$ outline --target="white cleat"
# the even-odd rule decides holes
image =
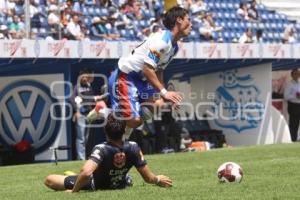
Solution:
[[[105,107],[105,108],[100,109],[97,113],[96,109],[91,110],[88,114],[87,117],[87,122],[90,123],[91,123],[97,120],[98,119],[106,119],[109,114],[111,111],[111,109]]]

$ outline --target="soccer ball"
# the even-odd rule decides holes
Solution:
[[[218,178],[220,182],[226,183],[231,182],[239,183],[242,181],[243,173],[242,169],[237,163],[231,162],[228,162],[224,163],[218,168],[217,173]]]

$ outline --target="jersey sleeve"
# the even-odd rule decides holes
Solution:
[[[161,40],[158,39],[160,38],[154,37],[150,39],[149,44],[149,50],[144,61],[148,64],[152,66],[156,69],[163,53],[167,51],[168,51],[168,45],[165,41]]]
[[[102,161],[103,163],[104,153],[104,149],[100,146],[95,146],[93,150],[92,151],[91,156],[90,154],[89,159],[94,161],[95,162],[99,165],[101,165]]]
[[[132,148],[133,148],[134,156],[134,163],[133,163],[136,168],[139,168],[145,166],[147,164],[146,160],[145,160],[142,152],[139,146],[135,143]]]

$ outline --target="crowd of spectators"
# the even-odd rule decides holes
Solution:
[[[30,0],[29,10],[30,26],[30,39],[39,38],[49,40],[67,39],[72,40],[143,40],[153,33],[163,29],[161,19],[164,9],[163,1],[149,0]],[[187,42],[193,40],[204,42],[239,42],[243,43],[260,42],[265,42],[262,38],[271,31],[257,26],[264,21],[257,4],[256,0],[238,0],[225,3],[216,0],[212,1],[202,0],[177,0],[179,5],[189,10],[192,17],[193,29],[191,37],[187,38]],[[0,39],[19,39],[24,38],[26,34],[25,11],[25,5],[24,0],[0,0]],[[230,13],[241,23],[245,24],[240,32],[232,33],[230,28],[231,24],[223,22],[219,24],[220,15],[223,11],[217,9],[220,3],[222,8],[233,5],[236,9],[236,13]],[[281,43],[293,43],[297,42],[297,30],[293,24],[286,24],[280,35]],[[256,39],[256,35],[259,35],[259,39]],[[226,36],[230,32],[230,37]]]

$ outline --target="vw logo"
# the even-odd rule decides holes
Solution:
[[[0,98],[0,138],[2,142],[7,145],[12,145],[17,143],[24,139],[30,142],[37,153],[41,152],[49,147],[55,140],[60,128],[60,120],[54,120],[61,117],[61,111],[60,106],[51,106],[55,103],[58,103],[57,99],[53,96],[53,91],[50,97],[51,92],[47,86],[39,82],[30,80],[16,81],[8,85],[1,91]],[[53,119],[52,115],[57,117]]]

